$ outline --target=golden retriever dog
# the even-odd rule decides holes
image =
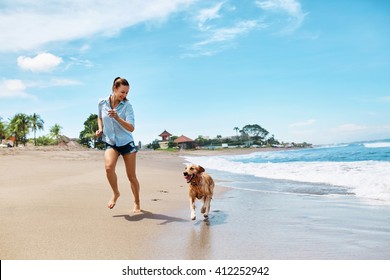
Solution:
[[[215,185],[213,179],[206,173],[204,168],[198,165],[192,164],[188,164],[185,168],[183,174],[188,184],[189,188],[189,195],[191,215],[191,219],[194,220],[196,219],[195,210],[195,202],[196,198],[203,201],[203,205],[201,209],[201,212],[207,220],[209,213],[210,209],[210,205],[213,194],[214,187]]]

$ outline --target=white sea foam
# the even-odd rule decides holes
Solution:
[[[378,142],[374,143],[364,143],[363,145],[367,148],[390,148],[390,142]]]
[[[299,182],[326,184],[348,188],[359,197],[386,201],[390,202],[390,162],[374,161],[344,162],[300,162],[266,163],[245,163],[237,161],[232,161],[222,157],[186,157],[186,160],[201,165],[207,169],[211,169],[239,174],[252,175],[263,178],[289,180]]]
[[[346,147],[350,145],[351,144],[326,144],[328,145],[323,145],[315,146],[313,147],[317,149],[328,148],[337,148]]]

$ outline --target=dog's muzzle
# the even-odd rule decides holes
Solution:
[[[183,172],[183,174],[188,184],[189,183],[190,183],[194,176],[196,175],[192,174],[193,175],[186,173],[188,172]]]

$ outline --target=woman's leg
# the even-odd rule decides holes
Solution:
[[[133,212],[137,213],[141,211],[140,202],[140,186],[138,180],[136,176],[136,153],[131,153],[123,156],[126,168],[126,172],[129,180],[134,197],[134,207]]]
[[[116,202],[120,195],[118,188],[117,180],[117,176],[115,170],[116,164],[119,156],[118,152],[111,148],[107,149],[106,150],[104,156],[105,161],[105,165],[106,175],[113,192],[113,196],[111,199],[108,203],[108,208],[112,209],[115,206]]]

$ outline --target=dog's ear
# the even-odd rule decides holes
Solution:
[[[205,172],[205,170],[202,166],[198,165],[197,168],[199,172]]]

